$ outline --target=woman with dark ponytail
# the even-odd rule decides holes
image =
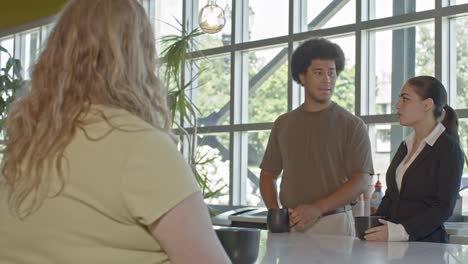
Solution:
[[[459,145],[458,126],[458,119],[456,113],[447,103],[447,91],[441,82],[432,76],[418,76],[408,80],[402,88],[396,108],[400,124],[404,126],[412,127],[414,131],[401,143],[386,173],[387,190],[375,215],[379,215],[387,220],[379,219],[383,225],[367,230],[365,238],[372,241],[419,241],[447,243],[448,237],[443,224],[451,215],[457,198],[461,179],[464,161],[464,155]]]

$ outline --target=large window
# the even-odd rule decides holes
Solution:
[[[213,175],[214,180],[222,179],[230,189],[217,200],[209,200],[217,204],[259,206],[263,205],[259,190],[259,165],[262,159],[272,124],[278,116],[297,107],[304,99],[303,89],[290,78],[289,59],[292,52],[303,40],[313,37],[325,37],[340,45],[345,52],[346,66],[337,82],[333,100],[360,117],[367,123],[372,149],[375,171],[381,175],[380,180],[385,183],[384,175],[393,155],[404,137],[410,133],[411,129],[400,126],[394,111],[400,89],[407,79],[416,75],[432,75],[441,79],[448,89],[450,104],[456,108],[461,119],[460,132],[463,149],[467,151],[468,129],[463,118],[468,118],[467,104],[468,98],[465,77],[468,65],[468,40],[466,36],[468,5],[461,1],[447,1],[447,5],[436,5],[437,1],[423,0],[331,0],[319,1],[301,0],[297,1],[277,0],[245,0],[233,1],[216,1],[225,11],[228,27],[216,34],[199,37],[198,50],[209,55],[198,61],[208,67],[200,67],[199,86],[194,88],[193,99],[201,109],[198,132],[203,136],[216,131],[225,135],[231,143],[215,151],[225,161],[229,160],[230,169]],[[207,1],[184,1],[185,12],[182,20],[193,28],[198,24],[196,13]],[[198,146],[204,148],[208,145],[199,140]],[[463,175],[468,184],[468,172]],[[217,149],[212,143],[209,148]]]
[[[201,173],[210,179],[210,189],[221,190],[208,199],[208,203],[231,206],[240,205],[262,206],[259,190],[259,167],[273,122],[280,115],[295,108],[302,103],[304,95],[301,87],[294,83],[290,75],[289,62],[291,53],[303,40],[313,37],[325,37],[339,44],[345,52],[346,66],[338,80],[333,100],[361,118],[367,123],[372,146],[375,172],[384,174],[394,153],[402,140],[411,130],[399,125],[395,112],[395,104],[404,81],[412,76],[425,74],[435,76],[443,81],[450,97],[449,104],[455,107],[460,118],[460,139],[464,152],[468,151],[468,36],[468,1],[460,0],[441,1],[436,0],[248,0],[217,0],[217,4],[225,10],[226,26],[218,34],[198,36],[195,57],[189,63],[193,70],[187,72],[196,77],[190,95],[199,108],[197,148]],[[169,34],[179,34],[182,29],[189,31],[197,27],[199,9],[207,4],[207,0],[142,0],[143,4],[151,18],[158,39]],[[47,24],[8,36],[0,36],[0,43],[21,59],[28,69],[33,64],[50,29]],[[465,166],[463,185],[468,185],[468,170]],[[189,131],[194,131],[187,122],[181,122]],[[468,190],[463,193],[468,200]],[[198,50],[206,55],[200,57]],[[158,45],[159,51],[165,48]]]

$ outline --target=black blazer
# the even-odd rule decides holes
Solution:
[[[403,177],[400,192],[398,190],[395,177],[396,169],[406,156],[408,151],[404,140],[400,145],[387,171],[386,177],[387,189],[380,205],[375,215],[385,216],[391,222],[403,225],[409,236],[409,241],[444,242],[448,242],[448,237],[443,224],[451,215],[458,195],[464,162],[463,155],[458,143],[444,130],[432,147],[427,144],[406,171]]]

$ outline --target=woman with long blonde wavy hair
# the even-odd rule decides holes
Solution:
[[[63,9],[42,53],[33,70],[28,94],[12,105],[6,124],[6,139],[0,184],[0,263],[179,263],[192,262],[194,258],[201,263],[225,263],[229,261],[214,233],[201,195],[190,169],[179,153],[171,137],[170,123],[165,94],[156,75],[155,46],[153,30],[143,9],[136,0],[70,0]]]

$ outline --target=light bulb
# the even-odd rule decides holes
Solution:
[[[216,33],[222,30],[226,22],[225,16],[224,14],[224,10],[216,4],[216,1],[212,0],[208,0],[207,5],[200,10],[199,17],[199,26],[205,33],[212,34]]]

